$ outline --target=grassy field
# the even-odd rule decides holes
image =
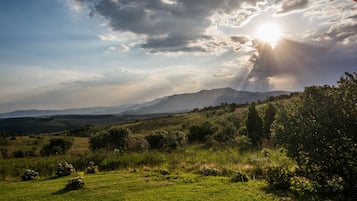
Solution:
[[[85,187],[79,190],[67,191],[64,188],[67,182],[72,176],[54,179],[42,179],[24,182],[10,182],[12,183],[0,182],[1,201],[26,200],[36,201],[47,200],[57,201],[64,200],[68,201],[73,200],[96,200],[128,200],[132,201],[137,200],[193,200],[197,201],[202,200],[230,200],[252,201],[254,200],[265,201],[279,200],[278,197],[269,193],[265,190],[266,185],[263,181],[257,180],[241,183],[233,183],[226,177],[203,176],[189,173],[174,173],[164,176],[157,171],[153,170],[133,170],[127,170],[107,172],[102,172],[95,174],[88,174],[84,175]]]

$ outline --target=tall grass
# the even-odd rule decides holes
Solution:
[[[206,167],[217,168],[221,176],[230,176],[235,170],[244,171],[255,177],[255,170],[262,170],[267,167],[282,165],[288,167],[294,167],[294,162],[286,156],[285,152],[281,150],[264,149],[261,151],[249,151],[241,153],[235,148],[227,147],[213,148],[209,149],[205,148],[200,145],[193,145],[185,148],[181,148],[171,152],[167,152],[152,150],[140,153],[131,152],[123,153],[111,153],[105,152],[91,153],[45,157],[23,158],[0,160],[0,175],[1,180],[10,180],[19,179],[26,169],[33,169],[39,171],[41,177],[49,177],[53,176],[58,162],[64,160],[73,165],[77,171],[84,171],[88,163],[93,160],[98,166],[100,171],[116,170],[121,169],[149,167],[161,167],[174,170],[199,173],[202,167]]]

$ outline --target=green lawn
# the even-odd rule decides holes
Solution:
[[[96,201],[113,200],[146,200],[192,200],[196,201],[203,200],[227,200],[231,201],[236,200],[258,201],[271,200],[278,200],[279,198],[271,194],[267,193],[264,189],[266,185],[263,181],[253,180],[246,183],[231,183],[227,177],[215,177],[211,176],[207,177],[189,173],[172,173],[166,176],[162,176],[157,172],[151,170],[147,171],[142,170],[138,171],[126,171],[102,172],[90,175],[86,174],[84,178],[86,184],[84,188],[80,190],[68,191],[62,190],[67,182],[72,176],[62,178],[30,181],[22,182],[0,183],[0,192],[2,201],[29,200],[33,201],[40,200],[90,200]]]

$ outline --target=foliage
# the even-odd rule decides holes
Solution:
[[[291,108],[280,108],[277,116],[277,120],[274,126],[274,136],[276,143],[280,144],[286,147],[289,154],[297,160],[300,169],[299,171],[301,175],[318,184],[320,193],[334,195],[343,194],[347,196],[357,193],[357,161],[355,157],[357,154],[357,94],[357,74],[346,73],[340,80],[337,87],[325,86],[316,87],[318,86],[307,87],[301,95],[300,99],[295,106]]]
[[[128,144],[127,147],[128,151],[139,152],[143,152],[148,150],[150,146],[148,142],[144,137],[140,136],[135,136],[131,135],[128,140]]]
[[[168,136],[168,132],[163,130],[158,130],[147,136],[145,138],[149,144],[151,149],[159,149],[163,147],[164,145],[164,139],[167,134]]]
[[[160,149],[170,151],[174,150],[185,145],[186,141],[186,137],[185,133],[178,131],[170,132],[163,130],[157,130],[159,131],[155,131],[151,134],[146,136],[145,138],[148,142],[150,146],[151,149]]]
[[[85,183],[83,179],[84,178],[79,177],[79,178],[70,179],[67,184],[65,188],[67,190],[76,190],[80,189],[84,187]]]
[[[205,176],[217,176],[218,174],[218,169],[214,168],[207,167],[203,167],[201,173],[202,171],[202,175]]]
[[[22,150],[17,150],[13,152],[13,156],[16,158],[22,158],[26,156],[26,153]]]
[[[65,161],[62,161],[58,163],[56,170],[56,175],[57,177],[61,177],[71,175],[74,171],[75,173],[75,169],[72,164],[70,164]]]
[[[98,172],[98,166],[94,163],[96,162],[91,161],[91,163],[90,161],[85,169],[85,172],[91,174]]]
[[[264,111],[263,122],[263,138],[268,139],[272,138],[271,137],[271,126],[274,120],[275,120],[276,110],[274,106],[270,103],[268,103],[268,104]]]
[[[36,171],[31,169],[26,169],[22,176],[21,177],[23,181],[32,180],[39,176],[39,172]]]
[[[309,198],[316,197],[317,193],[316,184],[312,182],[308,179],[305,177],[299,176],[295,176],[291,178],[290,183],[290,190],[299,197],[302,198]]]
[[[294,176],[294,173],[290,171],[289,170],[288,168],[280,166],[276,167],[270,167],[267,169],[266,176],[266,180],[270,189],[277,190],[287,190],[289,189],[291,184],[290,183],[291,178]]]
[[[4,133],[0,132],[0,146],[6,146],[8,144],[7,135]]]
[[[108,131],[103,131],[95,134],[90,137],[90,146],[93,151],[104,149],[108,151],[113,151],[111,150],[117,149],[121,152],[123,152],[127,150],[128,142],[130,134],[131,136],[131,132],[129,129],[120,127],[118,128],[113,128]]]
[[[42,156],[56,155],[61,154],[65,154],[71,147],[73,143],[71,140],[64,139],[60,138],[56,139],[50,139],[48,144],[47,144],[42,148],[40,152]]]
[[[260,144],[260,140],[262,139],[263,127],[263,122],[257,110],[256,111],[256,106],[254,102],[250,104],[248,110],[248,116],[246,122],[247,133],[248,135],[251,139],[254,146]]]
[[[237,135],[237,131],[235,127],[231,124],[226,122],[224,122],[217,132],[215,132],[213,136],[214,140],[220,143],[226,144],[229,143],[233,143],[234,141],[234,139]]]
[[[195,125],[190,127],[189,129],[188,142],[192,143],[193,142],[206,142],[206,141],[210,135],[211,136],[215,132],[215,128],[213,128],[213,126],[210,122],[206,121],[206,122],[200,125]]]
[[[249,180],[249,179],[246,173],[240,171],[236,171],[234,175],[231,177],[231,181],[234,182],[248,182]]]

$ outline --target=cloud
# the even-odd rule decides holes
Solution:
[[[223,0],[219,1],[215,0],[149,0],[131,0],[133,1],[121,0],[112,1],[106,0],[100,0],[96,1],[88,0],[78,0],[78,2],[86,2],[92,9],[91,15],[95,15],[103,17],[111,30],[118,32],[129,32],[141,36],[146,39],[141,45],[141,47],[153,53],[160,52],[210,52],[210,47],[205,48],[197,45],[203,41],[211,42],[211,37],[207,32],[211,25],[215,23],[223,23],[213,21],[212,16],[217,15],[228,15],[239,12],[244,4],[245,10],[249,10],[249,17],[254,11],[247,5],[254,5],[260,0]],[[118,40],[112,35],[98,35],[103,40]]]
[[[251,69],[247,78],[247,84],[244,86],[248,89],[254,89],[262,91],[276,89],[287,89],[289,85],[294,90],[298,89],[302,90],[304,86],[311,85],[334,84],[345,71],[352,72],[356,70],[357,60],[354,55],[357,55],[357,49],[352,45],[339,46],[331,43],[309,44],[288,40],[283,40],[273,49],[268,45],[258,41],[255,41],[256,52],[250,57]],[[287,80],[288,80],[292,80],[288,85]]]
[[[351,38],[357,39],[357,19],[355,18],[351,18],[347,19],[342,21],[342,22],[332,25],[327,32],[326,35],[327,36],[333,40],[339,42],[343,42],[349,39],[353,39]]]
[[[231,39],[233,42],[237,42],[243,45],[244,44],[245,44],[249,41],[250,41],[247,37],[243,36],[232,36]]]
[[[281,4],[280,10],[276,13],[280,14],[287,13],[293,11],[302,9],[307,7],[309,3],[309,0],[284,0]]]

